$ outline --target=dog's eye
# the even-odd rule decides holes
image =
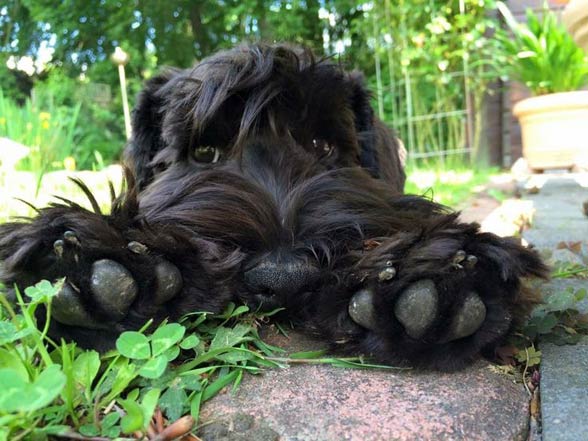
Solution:
[[[323,139],[313,139],[313,145],[315,149],[316,152],[321,156],[329,156],[333,153],[334,149],[334,145],[330,143]]]
[[[196,161],[202,163],[216,163],[220,158],[220,151],[218,148],[210,146],[200,146],[195,148],[193,155]]]

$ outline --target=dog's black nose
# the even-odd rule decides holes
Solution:
[[[298,293],[307,288],[317,281],[319,274],[318,268],[304,260],[292,258],[286,258],[278,256],[269,256],[244,273],[245,282],[252,291],[267,296],[271,296],[276,295],[281,296]]]

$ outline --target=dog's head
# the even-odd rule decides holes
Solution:
[[[241,274],[249,291],[284,291],[301,290],[318,277],[327,265],[331,270],[339,257],[358,247],[363,238],[383,234],[398,220],[390,216],[389,196],[401,194],[404,181],[398,142],[375,116],[361,74],[347,72],[330,60],[317,60],[309,50],[283,45],[252,45],[218,53],[185,70],[170,70],[150,80],[138,99],[133,118],[133,137],[126,150],[127,165],[135,174],[141,193],[141,203],[147,220],[185,227],[211,243],[240,253]]]
[[[372,176],[386,179],[397,191],[402,192],[404,177],[395,139],[377,119],[370,105],[370,95],[359,72],[345,72],[340,66],[328,60],[316,60],[311,50],[285,45],[242,46],[216,54],[185,70],[169,70],[150,80],[139,97],[133,116],[133,137],[126,151],[127,162],[135,173],[141,187],[146,186],[162,171],[174,164],[189,166],[196,172],[217,167],[232,159],[243,159],[251,145],[262,140],[273,153],[304,156],[326,169],[357,166],[365,168]]]

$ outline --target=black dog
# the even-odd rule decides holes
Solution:
[[[242,302],[256,309],[285,308],[285,316],[306,331],[322,337],[340,352],[369,354],[379,361],[447,369],[461,368],[481,352],[493,349],[535,301],[523,288],[521,277],[544,275],[546,270],[537,255],[514,241],[478,231],[478,225],[459,223],[457,215],[424,198],[402,195],[404,179],[397,140],[374,115],[360,75],[348,73],[329,61],[316,61],[309,51],[287,46],[253,45],[219,53],[184,71],[170,71],[149,81],[138,100],[133,119],[133,137],[126,150],[128,188],[109,215],[102,215],[94,200],[94,213],[68,202],[41,210],[31,222],[15,222],[0,226],[1,281],[22,288],[43,279],[67,278],[63,289],[54,301],[52,335],[76,340],[83,346],[107,348],[122,330],[139,328],[149,318],[174,318],[191,311],[220,311],[230,302]]]

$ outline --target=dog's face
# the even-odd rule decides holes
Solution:
[[[286,46],[256,46],[241,47],[217,54],[184,71],[170,71],[151,80],[140,97],[134,115],[134,134],[127,150],[127,163],[138,179],[143,210],[149,222],[166,222],[167,218],[181,219],[206,242],[208,252],[238,261],[240,288],[258,294],[306,290],[328,269],[331,274],[338,257],[357,249],[366,237],[385,234],[389,226],[387,197],[402,192],[404,177],[394,137],[374,117],[360,74],[346,72],[330,61],[316,61],[310,51]]]

